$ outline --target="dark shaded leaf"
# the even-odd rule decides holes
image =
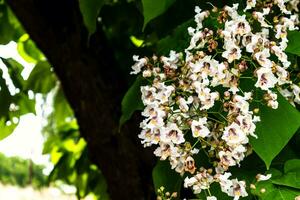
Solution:
[[[144,81],[142,77],[137,77],[137,78],[133,84],[129,89],[123,98],[122,103],[122,115],[120,119],[120,126],[122,126],[125,122],[129,120],[134,112],[138,110],[141,110],[145,107],[144,106],[141,100],[141,94],[140,87],[143,85]]]
[[[153,19],[164,13],[175,1],[176,0],[142,0],[143,8],[144,21],[143,30],[149,22]]]
[[[83,17],[84,23],[87,28],[89,32],[89,35],[92,35],[96,30],[96,26],[97,18],[103,5],[105,4],[106,0],[79,0],[80,9]]]
[[[169,193],[177,192],[179,197],[179,195],[180,189],[183,181],[182,177],[176,172],[173,169],[172,170],[168,161],[158,161],[158,162],[154,168],[152,173],[153,181],[155,189],[156,192],[162,185],[165,189],[165,192],[171,192]]]

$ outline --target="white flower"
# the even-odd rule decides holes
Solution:
[[[254,16],[258,21],[261,25],[263,27],[267,28],[271,28],[272,26],[266,23],[265,18],[264,16],[269,14],[270,12],[270,8],[264,8],[262,13],[260,12],[255,11],[253,14]]]
[[[199,120],[198,121],[194,120],[192,122],[191,126],[193,137],[198,138],[196,137],[201,137],[203,138],[208,136],[210,132],[208,128],[206,127],[207,121],[207,119],[205,118],[199,118]]]
[[[163,83],[158,83],[154,85],[156,89],[157,92],[155,94],[155,99],[161,103],[162,104],[166,103],[168,100],[170,96],[175,89],[174,86],[170,85],[168,86]]]
[[[180,144],[184,142],[185,140],[182,131],[178,128],[177,124],[173,123],[169,123],[166,127],[162,128],[161,142],[162,140],[164,143],[168,143],[171,142],[175,144]]]
[[[263,49],[263,51],[258,52],[254,54],[255,57],[257,61],[262,67],[271,68],[273,64],[271,60],[267,58],[271,57],[270,56],[270,52],[269,49],[265,49],[267,48]]]
[[[161,60],[164,64],[164,67],[169,67],[173,69],[177,69],[177,64],[179,60],[180,54],[175,52],[176,51],[171,50],[173,51],[170,51],[170,53],[169,57],[162,56],[161,59]]]
[[[212,108],[215,102],[219,97],[219,93],[217,92],[212,92],[210,93],[206,93],[205,98],[202,102],[201,100],[202,105],[200,109],[201,110],[207,110],[211,108],[211,106]]]
[[[255,7],[256,3],[256,0],[247,0],[247,5],[245,9],[244,8],[244,12]]]
[[[201,172],[199,172],[194,176],[190,178],[188,177],[185,178],[184,183],[184,187],[192,187],[195,194],[199,194],[201,191],[202,190],[208,189],[210,188],[210,184],[214,181],[213,177],[205,170]]]
[[[233,4],[233,5],[232,7],[226,6],[224,8],[228,13],[229,16],[233,19],[235,19],[239,16],[237,11],[238,9],[239,4]]]
[[[239,113],[245,115],[247,115],[249,112],[249,104],[248,100],[252,97],[248,95],[250,93],[245,93],[246,95],[244,97],[239,95],[234,95],[233,99],[232,101],[234,106],[233,106],[231,111],[230,109],[230,113],[235,112],[235,113]]]
[[[185,169],[184,165],[185,159],[185,153],[183,153],[179,152],[181,153],[175,156],[172,156],[169,158],[171,167],[171,169],[175,169],[175,171],[181,174],[182,175],[183,175],[185,171],[183,170]]]
[[[191,95],[187,100],[183,99],[185,98],[179,97],[179,107],[182,112],[187,112],[189,109],[189,103],[190,105],[193,101],[193,97]]]
[[[281,85],[289,83],[288,78],[289,80],[289,75],[288,71],[281,67],[277,65],[275,66],[276,68],[276,74],[278,78],[278,84]]]
[[[159,104],[156,101],[152,103],[147,105],[142,113],[142,116],[147,117],[151,117],[151,118],[155,117],[164,118],[166,116],[166,112],[160,108]]]
[[[223,166],[223,167],[234,166],[236,165],[236,162],[233,156],[231,151],[221,151],[218,153],[219,159],[220,157],[220,162]]]
[[[258,174],[256,177],[258,182],[263,181],[269,180],[272,176],[272,174],[262,175],[263,174]]]
[[[190,41],[190,45],[189,46],[186,50],[191,50],[197,47],[201,48],[202,47],[204,46],[206,41],[204,39],[203,41],[204,33],[203,35],[202,31],[196,31],[198,32],[194,33]],[[198,41],[200,41],[200,42],[197,46]]]
[[[142,100],[144,105],[148,105],[154,103],[155,103],[155,96],[154,96],[156,92],[156,89],[154,87],[146,86],[141,86]]]
[[[203,28],[203,25],[202,24],[203,20],[209,16],[209,12],[207,11],[201,12],[201,10],[197,5],[195,8],[196,15],[195,16],[195,21],[197,25],[197,28],[198,30]]]
[[[143,130],[142,131],[138,136],[142,141],[140,142],[146,146],[150,146],[154,144],[158,144],[160,141],[160,129],[158,129],[156,128],[152,130],[147,128]]]
[[[293,91],[293,93],[295,97],[294,98],[294,102],[298,104],[300,104],[300,87],[294,84],[291,86],[291,87]]]
[[[225,32],[230,32],[233,36],[238,35],[242,36],[251,32],[251,28],[250,25],[246,19],[246,16],[244,15],[242,16],[237,16],[234,20],[228,21],[226,21],[225,26]]]
[[[232,155],[238,165],[239,165],[240,162],[244,159],[245,155],[245,153],[247,150],[243,145],[239,145],[235,147],[234,147],[232,151]]]
[[[257,87],[261,88],[263,90],[269,90],[270,88],[274,88],[275,84],[278,82],[278,79],[276,78],[272,72],[272,69],[267,67],[262,67],[258,69],[256,73],[257,73],[258,79],[255,85]]]
[[[230,63],[235,60],[237,60],[241,58],[241,49],[236,45],[234,44],[236,43],[230,41],[225,43],[226,44],[225,46],[225,50],[222,54],[222,57],[226,58],[228,61]]]
[[[231,180],[227,179],[231,176],[231,173],[224,173],[226,174],[222,175],[219,176],[220,184],[222,192],[226,193],[230,196],[234,197],[234,200],[238,200],[240,197],[244,197],[248,196],[248,193],[246,191],[246,183],[243,181],[239,181],[236,179]]]
[[[200,109],[201,110],[206,110],[210,108],[214,105],[215,99],[216,101],[219,97],[219,96],[218,92],[210,92],[210,89],[206,87],[202,86],[204,85],[199,82],[200,81],[195,81],[193,84],[194,88],[198,95],[198,99],[199,98],[202,105]]]
[[[159,128],[163,126],[164,124],[164,119],[161,117],[153,116],[155,117],[150,117],[141,122],[140,127],[142,128],[146,128],[150,129]]]
[[[248,143],[248,139],[245,133],[242,131],[240,126],[234,122],[233,123],[226,127],[223,133],[222,139],[226,141],[229,146],[234,146],[240,144],[244,144]]]
[[[267,93],[269,99],[267,103],[268,106],[274,109],[277,109],[278,107],[277,94],[272,92],[268,91],[268,95]]]
[[[252,115],[248,114],[246,115],[239,115],[236,119],[236,121],[240,126],[242,130],[242,131],[248,135],[253,135],[251,136],[258,137],[254,134],[256,127],[256,126],[253,122]]]
[[[248,194],[246,190],[246,185],[245,181],[238,181],[237,179],[233,179],[232,182],[232,186],[228,192],[228,195],[234,197],[234,200],[238,200],[240,197],[244,197],[248,196]]]
[[[141,72],[142,67],[144,67],[147,63],[147,59],[145,58],[140,58],[139,60],[139,56],[135,55],[134,54],[133,59],[136,63],[132,66],[133,71],[129,73],[132,74],[137,74]]]
[[[178,148],[173,145],[173,143],[160,143],[160,145],[154,152],[154,153],[158,158],[159,156],[161,160],[165,160],[170,156],[175,156],[175,157],[179,155],[178,152]]]
[[[214,73],[212,75],[213,79],[211,81],[211,86],[215,87],[222,84],[222,83],[226,77],[226,72],[225,74],[226,67],[223,62],[219,64],[214,65],[212,66],[216,69],[213,70]]]
[[[285,52],[284,54],[284,49],[283,49],[279,46],[275,46],[277,45],[273,46],[272,45],[272,49],[275,54],[282,63],[290,63],[288,60],[288,58],[286,54]],[[286,67],[286,68],[290,66],[289,65],[287,66]]]
[[[230,188],[232,185],[232,181],[228,179],[231,175],[232,174],[228,172],[224,172],[226,173],[219,175],[219,181],[221,188],[222,192],[227,193],[227,192]]]
[[[281,12],[283,12],[285,14],[291,14],[291,12],[286,9],[285,3],[289,1],[290,0],[274,0],[274,3],[278,5],[277,6],[280,8]]]
[[[209,196],[208,195],[207,200],[216,200],[218,199],[214,196]]]
[[[197,73],[203,70],[204,66],[206,65],[210,65],[211,60],[211,56],[205,56],[205,57],[194,63],[190,63],[190,65],[189,65],[193,73]]]
[[[289,3],[291,8],[295,10],[297,12],[299,12],[298,5],[300,2],[299,0],[290,0]]]

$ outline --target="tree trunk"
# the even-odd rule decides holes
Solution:
[[[143,149],[137,138],[138,131],[138,122],[133,120],[122,128],[119,133],[118,126],[120,114],[120,105],[121,99],[127,88],[127,84],[120,73],[116,70],[116,64],[114,59],[113,52],[109,46],[104,34],[102,30],[98,30],[94,37],[91,38],[89,44],[87,44],[87,32],[83,24],[82,17],[79,10],[78,0],[6,0],[27,31],[38,46],[48,59],[61,82],[63,89],[68,100],[75,113],[80,129],[81,134],[86,140],[88,145],[90,156],[94,162],[98,165],[106,179],[111,199],[119,200],[124,199],[150,199],[153,194],[153,186],[151,176],[151,172],[153,165],[153,157],[151,152]]]

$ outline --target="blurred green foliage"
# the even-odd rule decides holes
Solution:
[[[43,187],[48,186],[47,176],[43,175],[43,170],[46,166],[38,165],[34,164],[31,160],[25,160],[21,158],[17,157],[6,157],[4,154],[0,153],[0,182],[3,184],[16,185],[21,187],[32,186],[36,188],[40,188]]]

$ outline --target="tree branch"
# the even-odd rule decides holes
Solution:
[[[118,131],[118,125],[120,113],[120,105],[121,99],[126,89],[127,83],[118,72],[115,68],[116,65],[111,48],[110,48],[102,30],[98,30],[94,37],[91,38],[89,46],[87,42],[88,35],[83,23],[77,0],[66,0],[62,1],[58,0],[7,0],[7,2],[37,45],[44,53],[53,67],[55,72],[60,80],[66,96],[70,104],[74,111],[80,127],[80,131],[82,135],[87,141],[90,153],[92,158],[100,168],[107,181],[110,195],[112,199],[150,199],[152,192],[151,171],[153,162],[153,156],[149,156],[149,152],[145,152],[137,140],[138,123],[132,123],[124,127],[120,134]]]

